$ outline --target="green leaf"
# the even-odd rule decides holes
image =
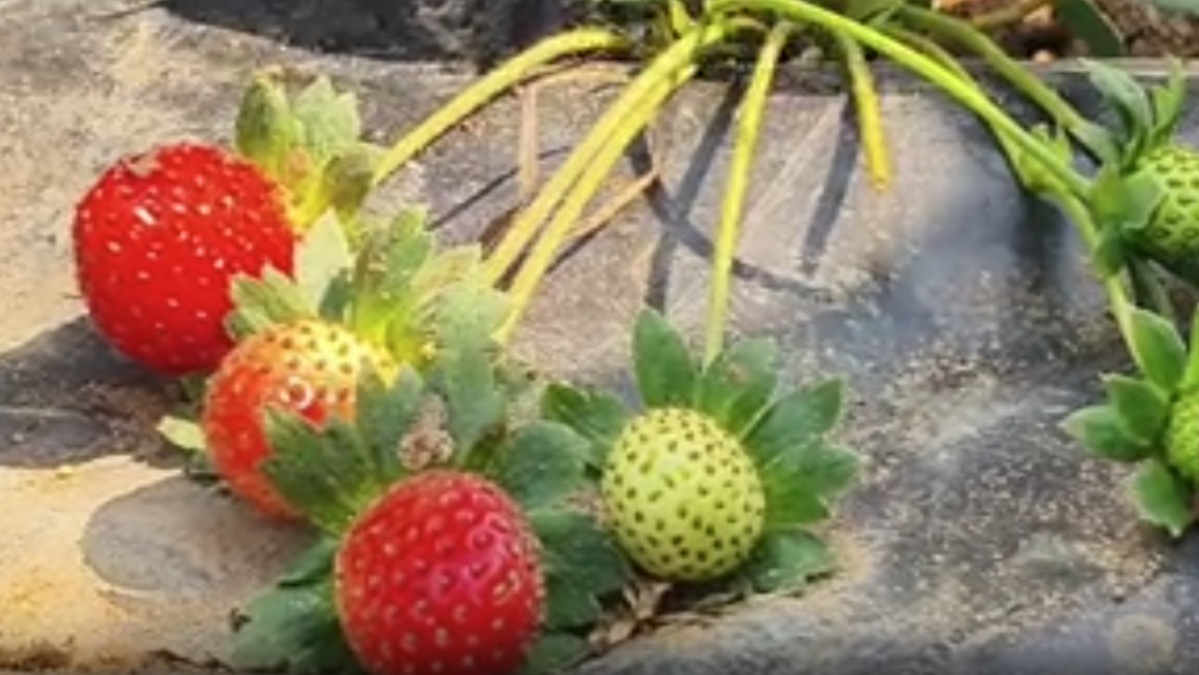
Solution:
[[[320,76],[296,96],[292,106],[294,115],[300,124],[301,141],[316,166],[320,167],[335,156],[353,148],[360,138],[362,131],[356,95],[349,93],[337,93],[328,77]]]
[[[814,523],[824,520],[829,516],[831,503],[848,488],[857,474],[859,461],[853,453],[830,445],[818,439],[812,438],[798,444],[789,445],[761,467],[760,473],[766,496],[766,522],[769,529]]]
[[[764,339],[751,339],[734,344],[717,356],[701,374],[696,389],[695,405],[697,409],[708,414],[734,436],[740,437],[754,424],[774,393],[777,383],[777,349],[772,341]]]
[[[1136,80],[1123,70],[1096,60],[1082,59],[1082,63],[1092,84],[1114,109],[1119,117],[1125,132],[1126,142],[1134,154],[1139,153],[1154,122],[1150,101],[1145,91]]]
[[[1151,93],[1152,105],[1156,122],[1149,139],[1150,145],[1156,147],[1170,142],[1174,138],[1184,108],[1187,91],[1187,77],[1180,60],[1175,57],[1169,57],[1170,73],[1165,86],[1154,88]]]
[[[590,442],[589,463],[597,469],[605,465],[607,455],[632,414],[624,403],[610,393],[595,389],[578,388],[552,382],[543,392],[541,411],[542,417],[567,425]]]
[[[744,571],[758,593],[789,592],[803,587],[813,578],[830,573],[834,568],[834,558],[827,545],[815,536],[802,530],[789,529],[768,531],[762,537]]]
[[[531,649],[522,668],[518,671],[518,675],[544,675],[561,672],[581,662],[590,653],[590,646],[587,640],[573,634],[550,632],[540,636]]]
[[[1114,58],[1127,56],[1124,41],[1117,27],[1092,0],[1058,0],[1054,7],[1054,16],[1072,36],[1087,45],[1089,54],[1096,58]]]
[[[567,497],[576,493],[586,485],[585,460],[588,450],[588,441],[565,425],[552,422],[536,421],[518,430],[498,451],[492,461],[493,474],[500,485],[527,510],[541,509],[560,504]]]
[[[1158,460],[1150,460],[1139,469],[1133,480],[1133,493],[1139,513],[1144,520],[1167,530],[1172,537],[1180,537],[1189,528],[1194,518],[1194,494],[1186,482]]]
[[[1149,446],[1131,435],[1117,411],[1108,405],[1097,405],[1083,408],[1074,412],[1062,421],[1061,426],[1068,435],[1080,443],[1091,453],[1102,458],[1122,462],[1135,462],[1145,458],[1150,450]]]
[[[330,214],[319,219],[306,233],[295,253],[295,282],[307,307],[318,308],[325,300],[331,284],[353,266],[354,259],[340,222],[335,215]]]
[[[330,533],[341,534],[363,510],[383,493],[399,477],[386,471],[373,451],[353,427],[334,418],[319,432],[305,420],[291,413],[269,408],[265,416],[265,430],[273,453],[259,466],[277,492],[291,505],[300,511],[315,525]]]
[[[1098,242],[1092,254],[1092,261],[1095,272],[1102,281],[1120,273],[1129,261],[1129,250],[1126,244],[1123,231],[1117,227],[1108,227],[1101,230],[1098,236]]]
[[[1199,310],[1192,313],[1189,343],[1189,350],[1183,376],[1177,388],[1180,393],[1189,393],[1199,387]]]
[[[429,380],[444,399],[447,412],[447,428],[458,449],[465,452],[490,432],[503,427],[508,408],[505,396],[496,373],[494,331],[508,311],[502,295],[492,289],[463,286],[447,289],[438,308],[434,324],[438,355],[430,369]]]
[[[1159,388],[1145,381],[1121,375],[1109,375],[1104,377],[1104,382],[1109,398],[1123,428],[1130,438],[1145,444],[1149,444],[1155,441],[1168,420],[1170,409],[1170,400]]]
[[[207,445],[202,429],[199,424],[192,420],[171,416],[166,416],[155,426],[158,433],[170,444],[180,449],[194,453],[206,453]]]
[[[282,178],[282,165],[299,135],[299,126],[292,114],[286,93],[271,74],[262,73],[255,76],[243,95],[236,120],[235,143],[238,152],[263,170],[265,174],[276,180]]]
[[[254,599],[245,611],[247,621],[236,630],[230,660],[233,667],[242,672],[283,670],[293,675],[315,675],[332,672],[354,675],[363,673],[345,639],[336,611],[331,580],[320,583],[275,587]]]
[[[1120,233],[1146,227],[1164,196],[1164,190],[1152,173],[1144,170],[1128,175],[1122,175],[1116,167],[1108,164],[1100,172],[1093,186],[1090,201],[1091,209],[1097,225],[1102,232]]]
[[[389,323],[400,315],[416,312],[417,300],[411,286],[413,278],[434,253],[434,243],[420,211],[405,211],[383,227],[374,230],[366,235],[358,254],[353,277],[354,297],[351,312],[351,322],[357,332],[371,339],[381,341],[386,339]]]
[[[371,191],[376,163],[373,153],[364,147],[359,147],[339,155],[332,160],[323,173],[323,184],[322,189],[334,210],[341,219],[348,219],[356,216]]]
[[[764,413],[745,438],[745,444],[758,465],[762,466],[774,460],[777,456],[797,447],[804,447],[808,442],[825,434],[836,426],[841,418],[844,394],[844,381],[839,378],[830,378],[789,393],[773,403]]]
[[[1130,334],[1129,338],[1132,356],[1141,371],[1149,381],[1167,392],[1174,392],[1181,381],[1187,365],[1188,358],[1185,345],[1175,326],[1171,322],[1152,312],[1141,308],[1133,308],[1130,312]]]
[[[642,311],[636,323],[633,338],[633,357],[638,389],[645,407],[650,408],[673,406],[686,406],[692,399],[696,380],[698,376],[698,365],[681,336],[659,312],[647,308]]]
[[[543,547],[543,562],[547,584],[546,613],[547,626],[561,628],[583,626],[593,619],[603,597],[621,590],[631,579],[631,569],[612,541],[592,518],[582,513],[559,509],[542,509],[528,513],[530,522]]]
[[[302,319],[317,317],[317,311],[308,302],[294,281],[275,268],[268,266],[259,277],[241,274],[235,276],[231,284],[231,293],[234,309],[226,319],[226,327],[232,336],[239,340],[272,326]]]
[[[309,548],[301,552],[276,582],[277,587],[287,587],[304,586],[322,583],[333,577],[335,559],[341,543],[339,539],[327,536],[320,536]]]

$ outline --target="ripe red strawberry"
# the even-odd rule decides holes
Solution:
[[[77,205],[73,234],[78,281],[87,309],[99,333],[124,355],[157,372],[171,376],[212,371],[233,344],[222,323],[231,309],[230,280],[238,273],[257,275],[268,264],[290,275],[297,236],[288,222],[285,199],[278,187],[251,164],[216,147],[181,142],[118,161],[105,172]]]
[[[213,466],[232,492],[271,515],[289,518],[300,515],[274,489],[258,466],[272,453],[262,424],[267,406],[291,410],[319,427],[334,416],[351,420],[356,399],[356,389],[364,363],[370,363],[373,369],[384,377],[392,377],[398,368],[388,354],[366,343],[342,326],[318,320],[306,320],[274,326],[248,337],[232,350],[209,381],[200,423]]]
[[[479,476],[432,469],[401,482],[364,513],[348,531],[336,560],[335,595],[346,639],[364,668],[375,675],[506,675],[521,667],[540,625],[544,593],[539,546],[518,506],[498,487]]]

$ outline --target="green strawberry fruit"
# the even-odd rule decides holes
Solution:
[[[1166,431],[1165,446],[1169,462],[1177,472],[1190,481],[1199,482],[1199,393],[1181,397],[1172,407],[1169,424]]]
[[[629,423],[617,438],[607,461],[601,487],[608,518],[618,542],[634,562],[652,574],[668,581],[692,582],[710,580],[729,573],[748,559],[764,527],[765,495],[757,470],[739,442],[710,418],[698,412],[681,408],[652,409]]]
[[[1181,145],[1166,145],[1151,151],[1141,160],[1139,168],[1149,171],[1156,175],[1164,189],[1164,194],[1157,210],[1146,227],[1131,232],[1130,240],[1134,248],[1180,277],[1189,281],[1199,283],[1199,153]]]

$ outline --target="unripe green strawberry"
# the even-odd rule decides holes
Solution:
[[[1166,433],[1165,445],[1169,462],[1175,470],[1189,480],[1199,482],[1199,394],[1190,394],[1177,400],[1172,407],[1169,424]]]
[[[1135,248],[1182,278],[1199,283],[1199,153],[1181,145],[1167,145],[1150,151],[1141,161],[1139,168],[1154,172],[1164,188],[1163,198],[1150,223],[1142,229],[1133,231],[1131,240]]]
[[[724,575],[747,560],[764,527],[765,496],[758,472],[739,442],[707,415],[684,408],[664,408],[650,410],[627,425],[610,451],[601,486],[607,515],[617,540],[632,560],[652,574],[670,581],[705,581]]]

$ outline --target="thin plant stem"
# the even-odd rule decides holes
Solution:
[[[542,202],[550,204],[563,197],[561,205],[517,273],[509,290],[512,309],[495,337],[501,345],[507,342],[527,309],[538,286],[589,203],[629,145],[653,119],[667,99],[698,72],[698,52],[718,43],[747,24],[729,20],[716,20],[700,25],[653,61],[626,90],[618,102],[609,108],[604,120],[596,125],[567,161],[575,160],[587,168],[572,190],[545,188],[532,206],[518,217],[525,230],[531,230],[534,223],[526,217]],[[612,134],[605,133],[604,122],[614,120]],[[569,167],[563,166],[555,177],[561,176]]]
[[[713,13],[752,10],[775,13],[778,17],[819,26],[832,33],[842,33],[876,51],[931,82],[944,92],[1010,138],[1017,147],[1038,162],[1073,194],[1085,199],[1089,195],[1091,184],[1089,180],[1075,171],[1049,147],[1023,128],[984,93],[977,88],[963,82],[940,64],[901,42],[893,39],[875,29],[834,12],[801,0],[710,0],[709,8]]]
[[[727,182],[713,257],[708,314],[706,326],[705,361],[710,364],[723,349],[731,291],[733,262],[743,220],[753,161],[756,154],[762,123],[762,119],[782,52],[794,29],[793,23],[781,22],[774,25],[761,48],[747,89],[740,105],[738,130],[727,176]]]
[[[543,66],[567,57],[592,52],[627,50],[631,46],[627,38],[611,30],[595,27],[587,27],[549,37],[511,58],[465,89],[404,136],[380,158],[373,175],[373,183],[376,187],[398,169],[451,129],[496,97],[528,78]]]
[[[724,35],[719,31],[713,32],[699,28],[676,41],[673,46],[658,56],[646,70],[632,80],[619,97],[605,112],[561,166],[542,188],[537,197],[515,217],[509,230],[485,262],[485,272],[492,283],[498,282],[535,237],[539,228],[573,184],[587,171],[597,153],[602,150],[625,122],[626,118],[644,104],[643,100],[657,88],[657,82],[663,79],[693,58],[696,51],[715,42],[714,35]]]
[[[991,30],[1021,21],[1031,14],[1043,8],[1056,4],[1055,0],[1017,0],[1017,1],[989,12],[985,12],[970,19],[968,23],[980,30]]]
[[[888,189],[892,181],[892,173],[883,124],[880,112],[880,103],[873,76],[863,50],[859,44],[837,32],[834,36],[843,55],[855,104],[858,130],[868,173],[875,188],[881,192]]]

